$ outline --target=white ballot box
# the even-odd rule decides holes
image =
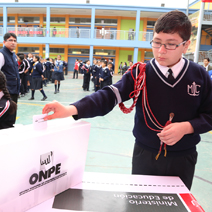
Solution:
[[[82,183],[79,184],[72,187],[26,212],[62,212],[66,211],[97,212],[148,212],[205,212],[184,184],[179,177],[156,176],[140,175],[132,175],[100,173],[86,173],[85,171]]]
[[[48,126],[44,129],[37,130],[31,125],[16,128],[12,128],[4,130],[0,130],[0,158],[1,164],[0,187],[0,212],[20,212],[25,211],[45,201],[59,193],[82,182],[82,178],[84,170],[90,129],[90,124],[83,121],[75,121],[71,118],[66,118],[52,121],[48,121]]]

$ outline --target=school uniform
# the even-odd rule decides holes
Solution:
[[[14,118],[13,115],[9,114],[8,110],[9,110],[10,105],[10,101],[8,100],[4,97],[4,94],[1,90],[0,92],[0,130],[3,129],[4,129],[8,128],[13,127],[14,122]]]
[[[35,90],[39,90],[43,88],[42,77],[41,77],[43,74],[43,65],[38,61],[34,63],[33,67],[32,78],[31,89]]]
[[[23,83],[24,89],[24,93],[27,93],[28,91],[27,83],[29,80],[29,74],[30,64],[28,60],[26,59],[24,59],[23,62],[25,65],[25,71],[28,70],[25,74],[24,72]]]
[[[109,83],[107,84],[110,85],[112,84],[112,78],[114,73],[114,69],[110,68],[112,69],[108,71],[110,71]]]
[[[149,104],[154,115],[160,124],[164,126],[168,120],[170,113],[174,113],[173,123],[188,121],[194,129],[194,133],[185,135],[173,146],[167,146],[167,156],[164,158],[164,149],[157,161],[155,158],[157,154],[160,146],[160,140],[156,132],[150,129],[145,122],[142,101],[142,90],[138,98],[135,115],[135,123],[133,133],[135,140],[135,146],[133,154],[133,163],[132,174],[172,176],[179,176],[188,188],[191,189],[192,180],[194,175],[195,165],[197,161],[197,156],[196,145],[201,141],[200,134],[212,130],[212,84],[209,76],[202,66],[183,58],[183,66],[179,69],[179,73],[175,75],[173,81],[169,82],[167,76],[163,74],[154,58],[146,64],[146,86]],[[77,109],[79,115],[73,116],[75,119],[88,118],[98,116],[102,116],[108,113],[119,103],[129,100],[129,96],[134,89],[134,82],[130,71],[124,75],[120,81],[113,85],[105,87],[101,90],[88,96],[73,104]],[[156,128],[146,113],[147,124],[154,129]],[[135,77],[136,70],[134,67],[133,76]]]
[[[100,78],[101,78],[105,81],[101,81],[101,86],[100,84],[101,89],[104,87],[109,85],[110,81],[111,74],[110,73],[110,69],[109,71],[108,67],[104,67],[103,69],[102,67],[101,74]]]
[[[100,84],[99,80],[101,73],[102,67],[97,65],[96,64],[92,71],[92,75],[94,80],[94,86],[95,92],[99,90],[100,88]]]
[[[47,77],[46,75],[47,79],[47,84],[51,79],[51,69],[52,65],[50,61],[47,61],[43,64],[45,65],[46,73]]]
[[[82,68],[83,70],[84,75],[83,78],[83,90],[85,91],[89,91],[90,77],[91,73],[91,69],[90,65],[85,64],[85,66],[84,64]]]
[[[29,70],[29,74],[28,79],[31,85],[32,77],[32,73],[33,67],[34,61],[33,63],[33,58],[27,58],[28,61],[30,66]]]
[[[24,95],[25,94],[24,85],[24,72],[26,68],[25,63],[23,61],[21,62],[18,61],[18,66],[20,81],[20,91],[21,95]]]
[[[54,79],[55,80],[60,81],[64,80],[64,76],[63,69],[64,66],[63,61],[59,60],[61,61],[57,60],[55,63],[54,70],[54,77],[53,75]]]

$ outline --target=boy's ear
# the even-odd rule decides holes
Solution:
[[[184,53],[185,54],[186,53],[191,41],[189,40],[185,43],[184,48],[183,54]]]

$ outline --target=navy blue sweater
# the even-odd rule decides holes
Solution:
[[[39,62],[35,64],[34,63],[32,76],[34,78],[41,78],[41,75],[43,75],[43,65]]]
[[[194,133],[186,135],[173,146],[167,146],[168,156],[183,155],[189,154],[196,150],[196,144],[198,144],[200,140],[199,134],[204,133],[212,129],[212,82],[207,72],[199,65],[186,59],[185,60],[185,65],[173,83],[169,84],[167,79],[155,64],[155,59],[152,59],[146,66],[146,81],[149,103],[153,113],[158,121],[164,126],[167,121],[171,112],[175,114],[173,122],[180,122],[189,121],[194,129]],[[78,115],[73,117],[76,119],[86,118],[105,115],[113,109],[116,104],[123,102],[129,99],[129,95],[134,89],[134,83],[130,71],[127,74],[123,75],[122,79],[115,84],[104,88],[97,92],[92,94],[73,104],[75,105],[78,111]],[[137,144],[142,147],[153,152],[157,153],[159,149],[160,143],[157,133],[148,128],[145,123],[142,108],[142,91],[137,101],[133,133]],[[150,121],[148,117],[147,119],[148,123],[151,127],[157,129]],[[135,68],[132,73],[135,75]]]

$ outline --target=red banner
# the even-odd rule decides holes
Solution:
[[[207,2],[212,2],[212,0],[203,0],[201,1],[206,3]]]

